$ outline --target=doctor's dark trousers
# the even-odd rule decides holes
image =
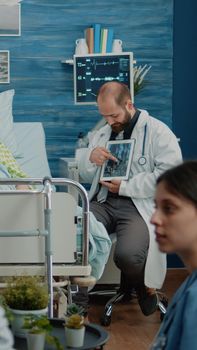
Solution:
[[[98,221],[102,222],[109,234],[116,233],[117,239],[114,256],[114,261],[116,265],[121,271],[122,275],[126,278],[128,287],[134,288],[144,284],[144,271],[149,245],[149,234],[147,226],[145,222],[139,213],[131,199],[128,197],[120,196],[116,194],[108,193],[108,196],[105,202],[100,203],[93,199],[93,200],[90,204],[90,211],[92,211]]]

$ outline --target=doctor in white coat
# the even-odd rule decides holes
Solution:
[[[79,175],[87,182],[92,183],[89,194],[90,204],[90,209],[99,221],[103,223],[109,234],[116,231],[117,239],[114,260],[121,272],[123,288],[134,287],[137,293],[139,304],[143,313],[148,316],[157,309],[157,298],[156,289],[161,288],[166,274],[166,255],[159,252],[154,236],[153,227],[150,223],[154,205],[153,201],[156,181],[159,175],[169,168],[182,161],[181,151],[175,135],[165,124],[149,115],[147,111],[138,109],[133,105],[129,90],[125,85],[118,82],[110,82],[105,84],[100,88],[97,99],[99,112],[106,120],[107,124],[95,133],[87,149],[78,157]],[[116,162],[117,160],[106,147],[107,141],[121,139],[133,139],[134,149],[128,179],[113,179],[109,181],[100,181],[102,165],[109,160]]]

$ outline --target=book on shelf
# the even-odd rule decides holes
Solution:
[[[101,29],[101,25],[99,24],[95,24],[93,25],[94,31],[94,53],[100,53],[100,39]]]
[[[85,36],[88,48],[88,52],[89,54],[94,53],[103,53],[101,54],[113,52],[112,51],[112,47],[114,35],[114,30],[111,28],[102,28],[100,23],[96,23],[92,25],[92,26],[85,29]]]
[[[93,27],[89,27],[85,29],[85,36],[88,48],[89,53],[93,53],[94,51],[94,29]]]
[[[106,49],[106,53],[108,53],[112,52],[112,46],[113,42],[114,30],[111,28],[108,29],[107,42]]]
[[[106,53],[107,42],[108,30],[109,29],[104,28],[102,29],[101,30],[101,47],[100,45],[101,49],[101,53]]]

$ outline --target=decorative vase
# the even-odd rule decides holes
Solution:
[[[84,343],[85,330],[85,326],[81,327],[83,328],[77,329],[76,329],[65,327],[66,345],[69,347],[75,347],[73,348],[82,347]]]
[[[27,349],[30,350],[44,350],[45,340],[45,333],[34,334],[32,333],[27,333],[26,338],[27,336]]]
[[[84,55],[88,54],[88,47],[86,41],[86,39],[84,38],[79,38],[81,39],[77,39],[76,42],[75,54],[78,55]]]
[[[118,39],[114,39],[113,42],[112,48],[112,52],[117,53],[121,53],[122,51],[122,40]]]
[[[11,322],[11,324],[12,330],[15,336],[20,337],[26,337],[26,335],[28,332],[28,330],[23,328],[24,321],[25,317],[29,316],[30,315],[46,315],[47,313],[48,308],[43,309],[39,310],[21,310],[11,309],[10,307],[10,311],[11,311],[13,315],[13,319]]]

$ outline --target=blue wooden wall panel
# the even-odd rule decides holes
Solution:
[[[172,36],[173,0],[98,0],[93,1],[89,0],[78,1],[74,0],[25,0],[21,3],[22,23],[21,37],[0,37],[0,50],[10,50],[11,76],[10,84],[0,86],[0,91],[13,88],[17,91],[14,100],[14,120],[19,121],[41,121],[45,129],[47,145],[47,152],[53,176],[58,176],[58,158],[64,156],[73,156],[75,143],[79,132],[87,133],[96,123],[100,118],[96,106],[75,106],[73,96],[73,67],[60,63],[67,58],[71,58],[74,52],[76,39],[84,36],[84,29],[94,23],[100,23],[104,27],[114,27],[115,38],[120,38],[123,42],[123,51],[133,51],[138,64],[151,64],[152,68],[148,75],[148,84],[144,89],[135,99],[135,104],[140,108],[147,108],[151,114],[160,119],[172,127]]]

